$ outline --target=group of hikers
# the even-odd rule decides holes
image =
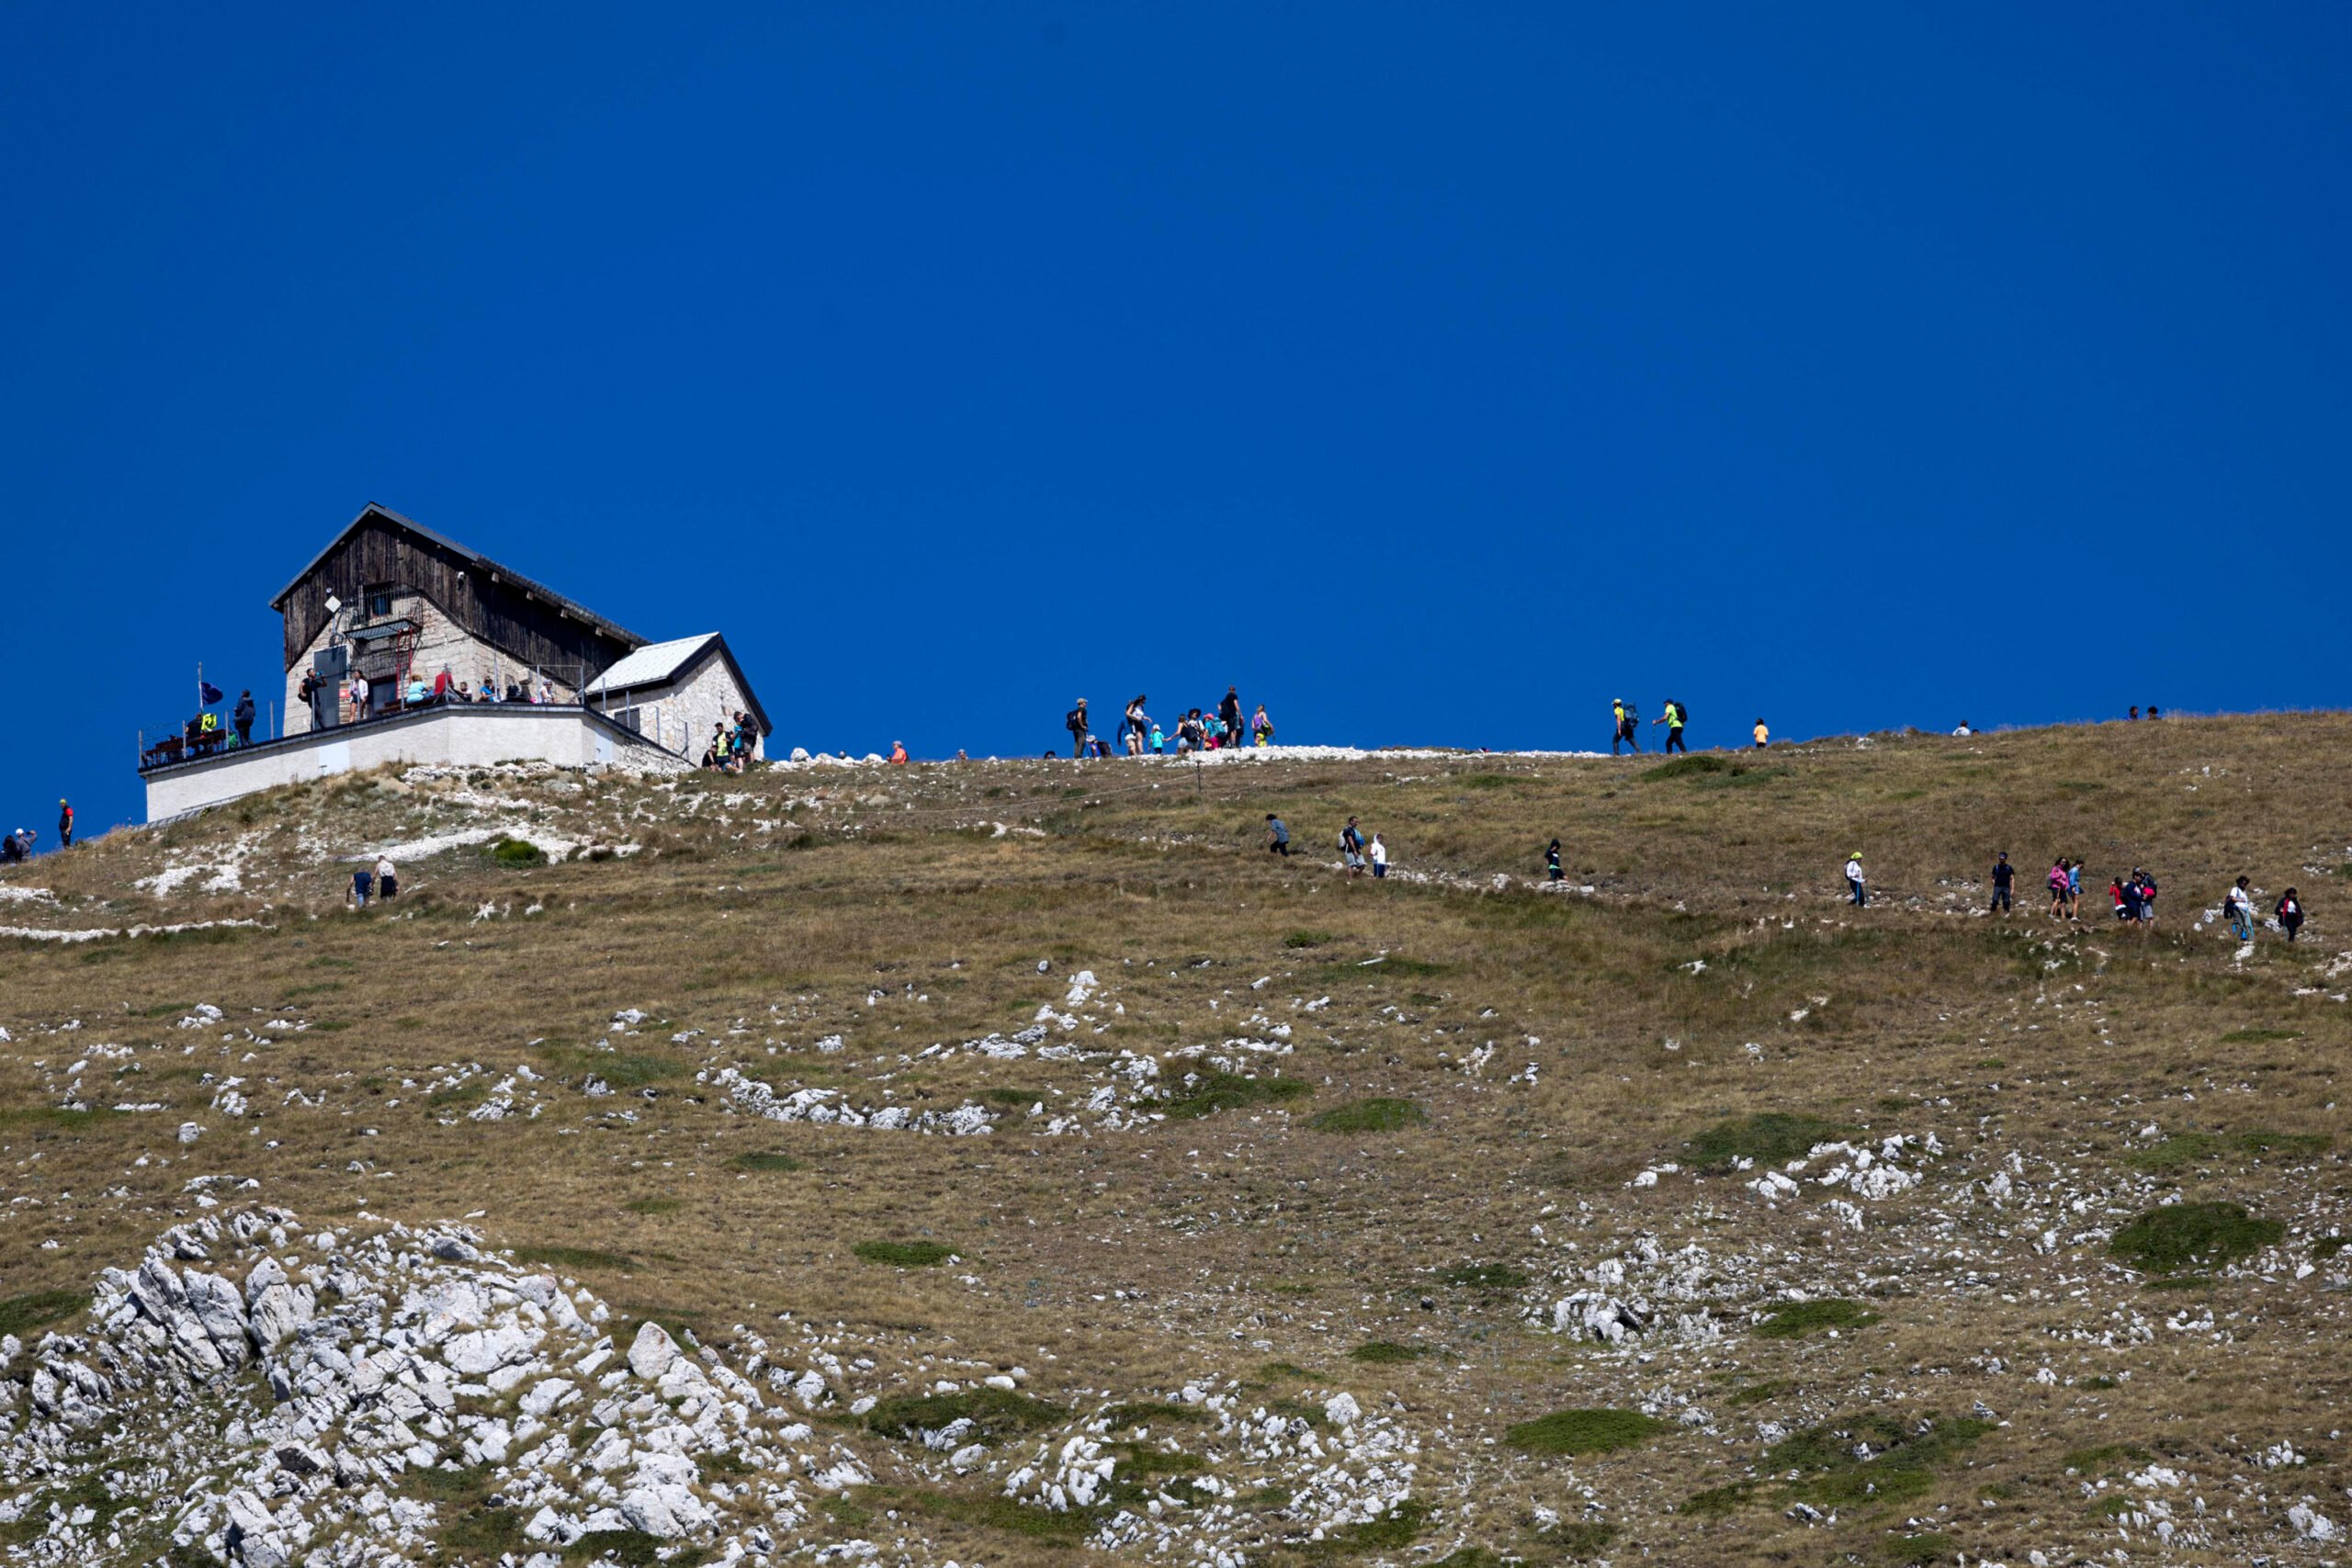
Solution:
[[[1122,752],[1127,756],[1161,755],[1238,749],[1253,742],[1260,749],[1273,745],[1274,728],[1264,704],[1260,704],[1246,722],[1237,687],[1230,685],[1223,698],[1208,710],[1196,706],[1179,714],[1172,733],[1146,711],[1147,694],[1137,694],[1126,706],[1114,740],[1094,733],[1087,698],[1080,697],[1065,717],[1064,726],[1072,738],[1074,756],[1080,760],[1109,757]]]
[[[2112,877],[2108,891],[2115,920],[2145,933],[2155,922],[2157,882],[2143,867]],[[2079,922],[2084,863],[2079,857],[2056,857],[2045,876],[2051,918]],[[2222,907],[2233,932],[2242,942],[2254,941],[2256,915],[2250,876],[2239,875],[2224,894]],[[2290,886],[2276,900],[2270,918],[2288,942],[2295,942],[2305,915],[2297,888]],[[1992,868],[1992,896],[1988,912],[2012,913],[2015,870],[2006,852],[2001,852]],[[1864,903],[1859,854],[1849,862],[1847,872],[1856,904]]]
[[[363,865],[354,873],[350,891],[351,906],[356,909],[365,909],[372,897],[387,902],[397,896],[398,883],[395,866],[387,855],[379,854],[372,867]]]
[[[0,863],[14,863],[28,860],[32,856],[38,835],[36,830],[20,827],[0,838]],[[68,800],[62,797],[59,802],[60,814],[58,827],[61,848],[71,848],[74,833],[74,812]]]
[[[1636,755],[1642,751],[1639,731],[1640,721],[1637,705],[1621,697],[1612,702],[1613,728],[1611,741],[1611,755],[1621,754],[1621,745],[1629,745]],[[1687,705],[1676,699],[1666,699],[1660,715],[1649,722],[1654,727],[1663,724],[1667,729],[1664,750],[1688,752],[1683,734],[1688,722]],[[1768,736],[1760,717],[1756,726],[1758,747],[1765,745]]]
[[[1368,869],[1374,879],[1385,878],[1390,862],[1389,852],[1382,836],[1375,832],[1367,840],[1355,816],[1349,817],[1339,833],[1337,844],[1350,879],[1361,878]],[[1287,858],[1292,852],[1289,828],[1278,814],[1268,813],[1265,818],[1266,851]]]
[[[738,711],[731,721],[715,721],[713,736],[698,763],[703,770],[740,774],[745,771],[760,739],[760,731],[747,711]],[[903,762],[904,754],[901,747],[893,760]]]

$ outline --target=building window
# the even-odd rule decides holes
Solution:
[[[394,589],[390,586],[380,586],[368,589],[364,595],[365,614],[369,621],[390,618]]]

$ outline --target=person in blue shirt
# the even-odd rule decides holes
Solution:
[[[1271,852],[1287,857],[1290,852],[1290,842],[1289,830],[1278,815],[1269,813],[1266,818],[1268,838],[1267,850]]]

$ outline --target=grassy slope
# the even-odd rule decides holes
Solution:
[[[72,926],[257,916],[266,930],[1,950],[0,1153],[16,1202],[0,1242],[0,1295],[79,1289],[169,1221],[189,1176],[226,1170],[304,1214],[446,1219],[483,1208],[494,1240],[612,1254],[582,1275],[622,1307],[716,1328],[786,1311],[848,1325],[889,1372],[941,1352],[1031,1370],[1046,1396],[1152,1399],[1197,1376],[1393,1393],[1424,1428],[1453,1425],[1470,1461],[1428,1464],[1423,1545],[1526,1548],[1534,1502],[1575,1516],[1589,1483],[1615,1525],[1612,1556],[1660,1551],[1681,1562],[1820,1561],[1932,1529],[1972,1554],[2105,1548],[2116,1528],[2064,1471],[2070,1451],[2131,1443],[2219,1483],[2281,1438],[2318,1458],[2181,1561],[2304,1551],[2278,1526],[2292,1495],[2344,1496],[2343,1264],[2153,1292],[2107,1263],[2103,1238],[2169,1188],[2287,1221],[2290,1261],[2345,1220],[2336,1077],[2352,1028],[2335,976],[2347,718],[2324,716],[1829,743],[1655,778],[1641,762],[1414,758],[1204,771],[1029,761],[553,792],[511,783],[343,781],[48,858],[14,880],[56,889],[62,908],[0,906],[0,922]],[[1023,1025],[1084,966],[1124,1010],[1092,1043],[1152,1053],[1223,1039],[1249,1007],[1292,1023],[1309,1097],[1084,1139],[1034,1137],[1016,1114],[981,1140],[763,1122],[735,1113],[692,1075],[723,1057],[762,1078],[947,1109],[976,1094],[1077,1101],[1095,1082],[1067,1063],[898,1056]],[[1589,1264],[1640,1235],[1707,1246],[1720,1272],[1867,1302],[1877,1320],[1838,1335],[1756,1336],[1727,1308],[1722,1343],[1640,1364],[1529,1319]],[[1943,1142],[1951,1157],[1858,1232],[1768,1209],[1732,1179],[1625,1186],[1724,1117],[1775,1111]],[[1839,1511],[1828,1533],[1785,1518],[1766,1424],[1965,1410],[1981,1399],[2007,1424]],[[560,836],[647,845],[635,858],[517,869],[468,848],[414,863],[396,917],[344,915],[329,851],[529,814]],[[2161,932],[2058,934],[2034,912],[2041,869],[2060,851],[2085,854],[2095,876],[2141,862],[2165,880]],[[1706,1408],[1713,1423],[1574,1461],[1479,1446],[1551,1410],[1657,1401]],[[2314,912],[2302,951],[2267,942],[2251,962],[2188,921],[2241,869],[2273,894],[2292,880]],[[537,1122],[466,1122],[481,1080],[432,1088],[452,1065],[526,1063],[566,1086]],[[1401,870],[1442,880],[1349,885],[1316,860],[1347,812],[1386,833]],[[164,1101],[162,1114],[59,1114],[64,1068],[95,1040],[137,1047],[138,1071],[91,1062],[89,1102]],[[242,839],[241,891],[153,897],[128,885],[168,863],[205,863]],[[941,1518],[939,1550],[1007,1562],[1070,1551]],[[930,1238],[957,1246],[968,1269],[901,1270],[856,1258],[859,1243]],[[311,1028],[257,1043],[176,1026],[198,1001]],[[1427,1122],[1322,1133],[1308,1117],[1368,1098],[1417,1101]],[[2018,919],[1976,918],[1996,848],[2020,864]],[[1837,865],[1862,848],[1881,901],[1859,919],[1840,906]],[[1279,863],[1252,847],[1263,813],[1280,809],[1313,858]],[[588,1049],[620,1008],[650,1013],[622,1067]],[[1529,890],[1550,836],[1592,898]],[[243,1076],[255,1112],[242,1123],[211,1108],[206,1074]],[[1535,1285],[1447,1285],[1442,1270],[1493,1262]],[[2015,1155],[2018,1200],[1996,1202],[1984,1185]],[[785,1151],[801,1169],[741,1172],[732,1159]],[[1370,1340],[1442,1351],[1351,1361]],[[594,1070],[623,1091],[600,1101],[571,1092]],[[2151,1149],[2146,1127],[2222,1135]],[[192,1151],[171,1141],[183,1118],[209,1127]]]

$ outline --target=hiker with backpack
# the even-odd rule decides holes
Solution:
[[[1065,728],[1073,737],[1073,756],[1080,760],[1085,760],[1089,732],[1088,701],[1082,697],[1078,699],[1075,706],[1065,717]]]
[[[2224,907],[2232,932],[2240,942],[2249,943],[2254,941],[2253,907],[2248,877],[2241,874],[2225,893]]]
[[[2083,863],[2078,856],[2067,862],[2068,882],[2066,914],[2068,920],[2078,921]]]
[[[1687,755],[1687,747],[1684,743],[1683,732],[1688,712],[1679,701],[1669,699],[1665,702],[1662,716],[1652,721],[1653,725],[1663,723],[1668,728],[1665,749],[1668,752],[1680,751]]]
[[[1273,742],[1274,727],[1262,702],[1256,708],[1250,724],[1255,746],[1261,749],[1270,747]]]
[[[1145,711],[1146,694],[1138,694],[1127,706],[1125,716],[1125,747],[1129,755],[1140,755],[1144,748],[1145,735],[1151,724]]]
[[[1639,744],[1637,708],[1620,697],[1612,705],[1617,732],[1612,736],[1611,750],[1612,755],[1618,755],[1620,743],[1630,744],[1634,754],[1640,754],[1642,750]]]
[[[1357,824],[1357,818],[1351,816],[1339,834],[1339,844],[1351,881],[1362,876],[1365,864],[1364,843]]]

